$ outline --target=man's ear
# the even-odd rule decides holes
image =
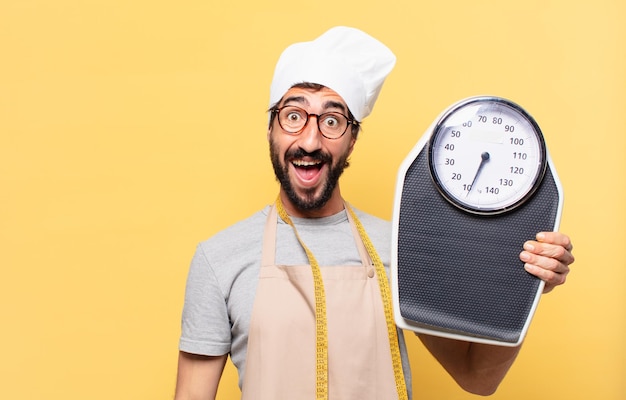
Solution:
[[[271,142],[271,135],[274,124],[274,116],[272,112],[270,112],[270,119],[268,122],[267,138],[268,142]]]
[[[348,156],[350,156],[353,150],[356,143],[356,138],[352,137],[351,140],[349,147],[349,149]]]

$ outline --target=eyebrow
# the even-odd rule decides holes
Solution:
[[[345,114],[347,111],[346,107],[343,103],[331,100],[324,103],[324,109],[334,108],[338,108],[339,109]]]
[[[305,105],[309,105],[309,103],[307,99],[305,97],[301,96],[292,96],[285,98],[283,101],[283,106],[286,105],[287,105],[287,103],[293,102],[300,103]]]
[[[347,107],[342,103],[334,100],[330,100],[323,103],[323,109],[325,110],[334,108],[340,110],[344,113],[348,112],[347,111]],[[285,98],[283,102],[283,106],[287,105],[287,104],[292,102],[299,103],[303,105],[310,105],[309,101],[303,96],[292,96]]]

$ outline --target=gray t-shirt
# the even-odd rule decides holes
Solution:
[[[263,236],[269,206],[247,218],[218,233],[211,238],[199,244],[190,266],[186,289],[179,349],[189,353],[207,355],[223,355],[229,353],[239,373],[239,387],[243,382],[249,325],[256,289],[261,259]],[[345,209],[339,213],[328,217],[312,219],[292,218],[303,241],[315,256],[320,265],[360,265],[361,261]],[[305,265],[309,262],[291,227],[279,218],[276,239],[276,265]],[[388,222],[354,209],[388,272],[390,259],[391,227]],[[407,388],[411,388],[410,373],[403,335],[399,330],[399,339]]]

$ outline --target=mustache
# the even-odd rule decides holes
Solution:
[[[285,160],[302,158],[307,157],[312,159],[316,161],[327,163],[332,163],[332,157],[330,154],[320,151],[322,150],[317,150],[313,152],[308,152],[300,148],[288,151],[285,155]]]

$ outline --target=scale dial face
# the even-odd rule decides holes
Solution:
[[[435,184],[443,196],[454,205],[469,212],[479,214],[497,214],[509,211],[523,204],[535,191],[540,184],[546,169],[546,148],[542,133],[534,119],[518,105],[508,100],[497,97],[474,97],[460,102],[453,106],[444,114],[436,125],[431,135],[428,150],[430,171]]]

